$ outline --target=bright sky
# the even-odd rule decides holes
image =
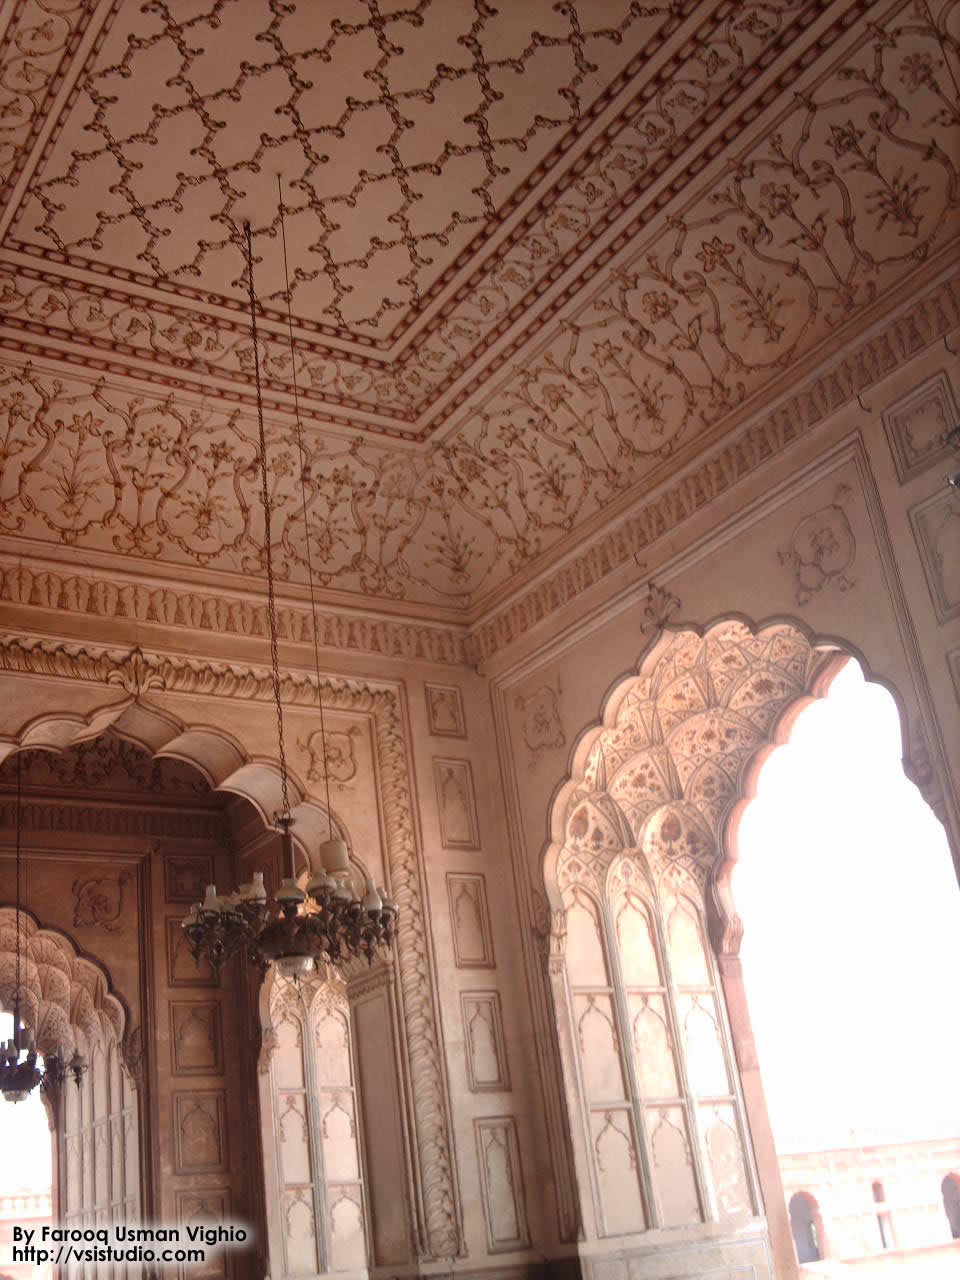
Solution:
[[[52,1175],[52,1149],[47,1117],[37,1088],[26,1100],[16,1104],[8,1102],[0,1096],[0,1150],[8,1157],[16,1152],[16,1159],[5,1158],[0,1161],[0,1196],[22,1191],[50,1191]],[[13,1014],[0,1011],[0,1040],[7,1041],[13,1034]]]
[[[960,1020],[957,1002],[960,943],[960,895],[945,832],[902,769],[899,719],[894,700],[881,686],[865,682],[860,667],[851,660],[826,696],[800,714],[789,743],[771,756],[761,774],[758,795],[744,814],[733,893],[744,925],[742,956],[747,993],[775,1138],[781,1152],[960,1135]]]

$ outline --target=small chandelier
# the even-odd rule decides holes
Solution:
[[[22,1102],[38,1085],[49,1094],[57,1093],[65,1081],[69,1069],[78,1088],[87,1065],[79,1050],[75,1050],[70,1061],[66,1064],[64,1052],[58,1051],[44,1056],[42,1069],[38,1065],[38,1053],[32,1034],[21,1026],[20,1013],[21,985],[21,839],[22,817],[22,752],[17,752],[16,849],[16,979],[13,1016],[13,1036],[5,1042],[0,1042],[0,1091],[7,1102]]]
[[[397,907],[368,876],[362,901],[352,886],[347,848],[343,840],[334,836],[331,817],[328,762],[321,690],[318,634],[307,516],[306,485],[308,470],[300,423],[282,195],[280,209],[297,437],[300,459],[307,569],[309,580],[329,837],[318,849],[320,871],[308,880],[305,891],[299,887],[296,872],[283,729],[271,539],[271,506],[268,480],[253,270],[252,235],[249,223],[245,225],[249,294],[258,413],[261,496],[263,511],[272,682],[277,718],[282,810],[273,820],[281,835],[284,878],[274,897],[268,899],[261,871],[231,894],[218,895],[215,884],[207,885],[204,899],[192,907],[181,924],[196,962],[203,958],[217,971],[230,955],[241,950],[264,972],[273,964],[283,976],[298,977],[326,964],[333,965],[362,956],[372,963],[378,949],[392,946],[398,914]]]

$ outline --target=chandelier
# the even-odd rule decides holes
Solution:
[[[44,1056],[42,1069],[38,1064],[38,1053],[32,1034],[21,1026],[20,1015],[21,981],[21,834],[22,812],[22,752],[17,752],[16,847],[16,967],[12,1038],[0,1044],[0,1091],[7,1102],[23,1102],[38,1084],[46,1092],[54,1094],[60,1090],[70,1071],[78,1088],[87,1064],[76,1048],[69,1062],[65,1061],[65,1053],[58,1051]]]
[[[329,775],[320,674],[318,632],[311,560],[306,491],[308,469],[300,423],[282,192],[280,212],[297,439],[301,468],[300,473],[307,570],[309,582],[329,839],[319,846],[318,859],[321,870],[310,877],[302,890],[296,872],[284,739],[271,539],[271,510],[263,414],[251,229],[245,224],[248,283],[258,415],[261,500],[263,509],[272,685],[277,719],[282,808],[273,821],[281,835],[283,879],[275,895],[268,898],[261,871],[232,893],[218,895],[214,884],[206,886],[204,899],[193,906],[181,924],[196,962],[205,959],[216,971],[232,953],[242,951],[264,972],[272,965],[284,976],[297,977],[325,964],[333,966],[361,956],[371,963],[379,948],[391,947],[397,922],[398,908],[368,876],[362,900],[353,889],[346,843],[334,835],[329,794]]]

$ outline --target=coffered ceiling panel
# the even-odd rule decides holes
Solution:
[[[303,582],[305,562],[291,396],[295,371],[309,458],[308,502],[316,579],[326,591],[472,617],[704,451],[891,310],[947,273],[960,236],[960,4],[801,0],[753,3],[504,3],[330,4],[249,0],[80,6],[30,0],[15,7],[5,35],[6,202],[0,227],[0,408],[5,416],[0,483],[1,545],[64,548],[71,562],[139,559],[153,576],[186,568],[228,580],[263,571],[263,529],[257,506],[253,363],[238,224],[248,216],[255,231],[258,289],[266,310],[261,348],[282,575]],[[287,344],[276,172],[285,181],[296,351]]]

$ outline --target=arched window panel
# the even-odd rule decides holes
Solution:
[[[736,1107],[732,1102],[700,1107],[700,1118],[718,1212],[721,1218],[741,1215],[753,1212],[753,1203],[743,1158],[743,1138]]]
[[[707,948],[702,912],[690,896],[679,890],[679,875],[661,887],[661,905],[675,1002],[677,1023],[683,1044],[690,1092],[696,1111],[696,1119],[712,1185],[715,1208],[721,1219],[754,1211],[746,1167],[744,1134],[715,982]]]
[[[285,1270],[288,1275],[315,1274],[323,1269],[317,1227],[318,1208],[307,1087],[308,1075],[302,1006],[295,988],[278,983],[275,992],[273,1022],[276,1039],[272,1062],[276,1136]]]
[[[633,1113],[629,1106],[618,1108],[592,1108],[590,1112],[590,1137],[604,1233],[608,1235],[626,1234],[646,1229],[647,1222],[641,1182],[637,1135]]]
[[[673,1226],[699,1222],[702,1216],[700,1199],[697,1189],[696,1175],[685,1110],[682,1105],[649,1107],[647,1127],[656,1192],[664,1226]]]
[[[313,1039],[314,1074],[327,1196],[327,1219],[329,1226],[330,1259],[333,1270],[355,1269],[367,1264],[365,1204],[348,1003],[343,993],[328,985],[318,991],[311,1008]]]
[[[566,950],[568,971],[573,986],[609,989],[611,985],[609,968],[607,962],[600,911],[591,895],[578,886],[572,886],[564,892],[564,902],[566,913]]]
[[[361,1269],[368,1264],[368,1225],[363,1181],[349,1009],[344,995],[329,984],[302,983],[300,989],[278,978],[270,1003],[276,1043],[271,1064],[280,1199],[284,1274],[291,1276]]]

